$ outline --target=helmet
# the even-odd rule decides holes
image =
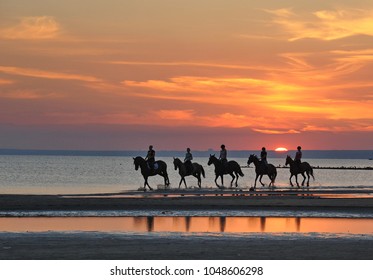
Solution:
[[[188,153],[190,150],[189,146],[187,149]]]
[[[298,146],[297,149],[300,150],[301,148],[301,146]]]
[[[265,150],[267,148],[263,147],[262,146],[262,150]]]
[[[224,149],[225,147],[224,143],[223,145],[222,143],[221,148]]]
[[[153,149],[153,146],[151,145],[150,144],[149,149]]]

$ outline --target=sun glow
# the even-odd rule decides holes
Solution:
[[[288,149],[283,147],[279,147],[274,150],[277,152],[284,152],[288,151]]]

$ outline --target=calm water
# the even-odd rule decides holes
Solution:
[[[125,233],[130,232],[137,233],[152,232],[199,233],[299,233],[303,234],[310,233],[333,233],[362,234],[369,235],[373,234],[373,219],[330,218],[310,218],[288,217],[157,217],[150,216],[146,217],[42,217],[4,217],[0,218],[0,232],[36,232],[59,231],[109,232],[121,232]]]
[[[136,190],[143,186],[143,179],[140,171],[135,171],[132,157],[88,156],[38,156],[34,155],[22,156],[9,156],[1,155],[0,160],[0,194],[80,194],[101,193],[122,192],[128,190]],[[310,181],[311,189],[370,189],[373,185],[373,170],[322,170],[318,169],[314,171],[316,181]],[[334,167],[367,167],[373,165],[373,161],[366,160],[334,159],[303,159],[313,166]],[[195,158],[195,161],[203,165],[207,176],[202,181],[203,188],[216,188],[214,182],[214,166],[207,166],[208,158]],[[255,175],[254,168],[242,168],[245,176],[239,179],[239,187],[246,188],[253,186]],[[172,188],[177,188],[180,178],[173,166],[172,157],[159,158],[163,160],[168,164],[168,171]],[[278,169],[278,175],[275,186],[279,189],[289,189],[289,169]],[[162,187],[163,178],[159,176],[149,178],[150,185],[155,188]],[[269,162],[276,166],[285,164],[285,159],[269,159]],[[196,187],[197,183],[195,177],[187,177],[188,187]],[[242,166],[246,166],[247,158],[232,158]],[[224,176],[225,187],[229,185],[230,176]],[[269,184],[269,179],[264,177],[263,182]]]

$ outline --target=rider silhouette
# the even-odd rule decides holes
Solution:
[[[187,148],[187,151],[185,157],[184,162],[186,169],[187,173],[190,174],[191,174],[193,170],[192,170],[193,168],[191,160],[193,160],[193,157],[190,151],[190,148]]]
[[[268,172],[268,167],[267,156],[267,152],[265,147],[262,147],[262,150],[260,155],[261,159],[261,163],[265,172]]]
[[[300,169],[301,164],[301,160],[302,156],[301,146],[299,146],[297,147],[297,151],[296,153],[294,163],[295,161],[296,166]]]
[[[220,155],[219,158],[223,165],[223,166],[225,170],[227,166],[227,151],[224,144],[222,144],[221,147]]]
[[[148,150],[147,155],[145,159],[147,162],[149,166],[151,172],[155,171],[154,170],[155,156],[155,150],[154,152],[153,147],[154,146],[150,145]]]

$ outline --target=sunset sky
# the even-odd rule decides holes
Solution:
[[[294,150],[299,144],[305,149],[373,149],[373,2],[369,0],[308,1],[290,0],[277,1],[221,0],[0,0],[0,148],[43,149],[125,150],[147,149],[150,143],[158,150],[183,150],[189,145],[193,150],[218,149],[223,142],[231,150],[286,147]]]

